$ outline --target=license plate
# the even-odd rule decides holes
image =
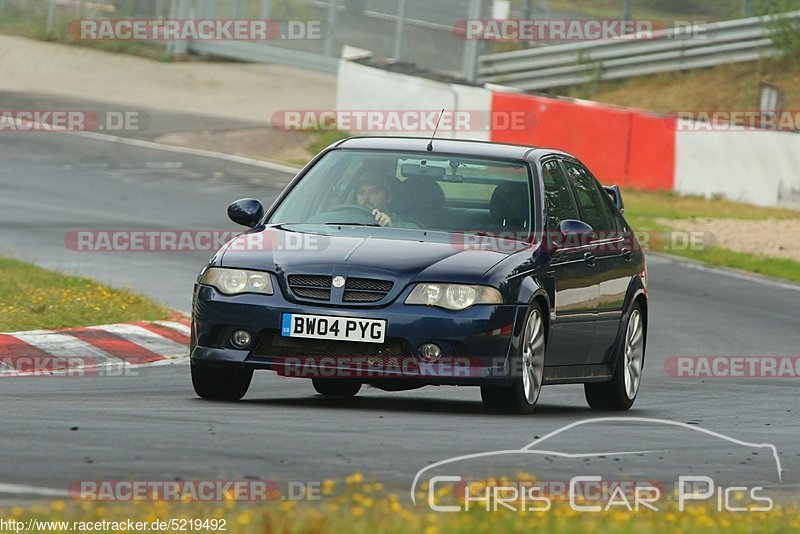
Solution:
[[[294,314],[283,314],[281,333],[283,337],[294,337],[337,340],[376,343],[383,343],[385,335],[387,321],[385,320]]]

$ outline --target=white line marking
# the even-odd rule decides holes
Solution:
[[[207,150],[169,145],[160,143],[91,132],[75,132],[69,131],[62,133],[66,133],[95,140],[118,143],[126,145],[163,151],[218,159],[267,169],[294,175],[298,173],[301,168],[293,166],[279,163],[260,160],[243,156],[238,156]]]
[[[653,259],[652,263],[659,264],[670,263],[679,265],[686,268],[713,274],[719,274],[734,278],[741,280],[767,285],[779,288],[800,291],[800,285],[789,282],[783,282],[754,274],[750,274],[720,267],[711,266],[684,259],[662,254],[658,254],[648,253],[648,262]]]
[[[118,364],[110,363],[95,365],[88,365],[81,368],[87,372],[95,372],[99,375],[103,375],[104,371],[114,370],[114,375],[108,375],[112,377],[127,376],[139,376],[129,372],[130,369],[137,369],[147,367],[189,364],[189,356],[183,356],[181,357],[171,358],[138,364],[132,364],[125,362]],[[49,371],[22,372],[13,370],[11,371],[0,371],[0,377],[5,378],[54,376],[58,377],[63,376],[83,377],[73,371],[57,371],[53,372]],[[121,366],[124,369],[123,374],[119,375]]]
[[[35,496],[64,497],[70,496],[67,490],[33,486],[13,484],[0,483],[0,494],[26,495]]]
[[[177,322],[169,321],[157,321],[154,323],[163,326],[169,329],[178,331],[180,333],[188,336],[191,334],[191,330],[189,326]]]
[[[213,158],[272,170],[292,174],[297,174],[301,168],[291,165],[222,153],[213,151],[183,147],[172,145],[93,132],[73,131],[64,128],[35,121],[24,121],[17,118],[11,118],[18,125],[35,124],[38,128],[47,127],[38,131],[53,132],[74,135],[95,140],[103,141],[169,152]]]
[[[228,154],[207,150],[183,147],[148,141],[92,132],[79,132],[67,131],[60,132],[95,140],[103,141],[144,148],[189,155],[213,158],[267,169],[294,175],[300,171],[299,167],[242,156]]]
[[[121,324],[90,328],[106,331],[118,335],[131,342],[141,346],[153,352],[166,358],[184,356],[188,354],[188,346],[173,341],[169,339],[137,325]]]
[[[85,359],[95,362],[111,363],[118,365],[124,361],[96,347],[71,335],[49,331],[37,331],[13,334],[16,338],[55,357],[67,359]]]

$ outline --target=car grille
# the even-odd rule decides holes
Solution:
[[[393,281],[364,278],[348,278],[345,285],[343,298],[343,302],[371,303],[380,301],[385,298],[394,285]],[[299,297],[316,300],[329,301],[331,297],[332,276],[316,275],[289,275],[288,284],[293,294]]]
[[[331,292],[332,276],[308,275],[290,275],[288,278],[289,287],[294,294],[299,297],[317,300],[330,300]]]
[[[312,364],[318,362],[330,365],[333,359],[344,359],[348,364],[390,369],[400,366],[406,370],[417,368],[417,360],[403,340],[389,338],[383,344],[356,342],[284,337],[275,332],[266,332],[260,338],[252,354],[256,357],[273,359],[302,358],[304,362]]]
[[[376,302],[382,300],[392,288],[394,284],[390,281],[364,278],[348,278],[346,282],[343,300],[346,302]]]

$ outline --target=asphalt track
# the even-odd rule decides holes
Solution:
[[[407,490],[418,469],[450,457],[520,447],[565,425],[588,418],[620,414],[597,414],[586,407],[581,386],[550,386],[543,391],[537,413],[530,418],[485,414],[476,388],[430,388],[396,394],[367,389],[352,401],[332,401],[315,396],[309,382],[257,373],[248,395],[239,403],[209,403],[194,397],[185,362],[172,365],[137,369],[136,376],[76,378],[5,378],[0,381],[0,499],[19,499],[48,487],[62,492],[70,481],[106,479],[172,480],[252,478],[286,480],[340,478],[357,471]],[[713,476],[717,483],[762,482],[797,500],[800,477],[800,440],[798,379],[679,379],[668,376],[663,365],[670,356],[799,356],[800,287],[733,275],[654,257],[650,259],[651,317],[644,381],[635,409],[621,417],[655,418],[688,424],[685,428],[632,420],[580,426],[547,441],[549,451],[641,451],[631,456],[572,459],[507,456],[467,468],[471,472],[528,471],[557,481],[576,474],[666,480],[678,473]],[[0,134],[0,254],[14,255],[46,267],[92,276],[114,285],[132,287],[172,307],[188,311],[192,284],[208,253],[146,253],[72,252],[64,246],[66,232],[83,229],[236,229],[224,216],[227,203],[245,195],[271,201],[290,177],[285,173],[209,158],[141,148],[61,134]],[[746,442],[774,444],[784,472],[779,482],[770,452],[738,445],[691,429],[702,428]]]

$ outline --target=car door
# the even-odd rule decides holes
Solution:
[[[625,249],[625,240],[616,214],[612,207],[610,199],[597,181],[582,164],[573,160],[564,160],[563,164],[575,193],[583,220],[594,229],[591,246],[591,253],[596,257],[596,270],[598,278],[598,298],[596,304],[596,315],[597,321],[594,345],[590,352],[592,360],[586,363],[597,364],[606,362],[618,331],[619,322],[623,311],[624,301],[630,279],[631,259],[630,250]]]
[[[573,192],[566,175],[557,158],[552,158],[542,163],[542,174],[545,196],[546,223],[545,241],[551,252],[549,268],[546,275],[553,278],[555,289],[554,316],[551,320],[551,335],[548,349],[547,366],[582,365],[590,360],[596,334],[596,309],[599,294],[597,268],[595,263],[586,258],[589,248],[576,243],[565,243],[561,240],[558,226],[561,221],[571,219],[580,220],[580,214]]]

